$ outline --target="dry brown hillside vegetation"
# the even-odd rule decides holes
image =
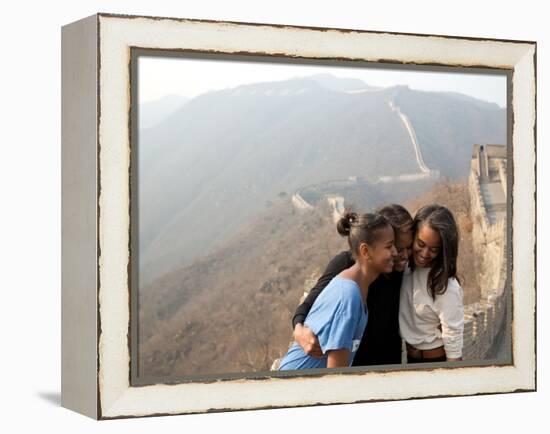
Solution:
[[[301,213],[294,209],[288,198],[276,204],[214,254],[196,261],[191,265],[173,272],[143,289],[139,299],[139,357],[140,375],[150,378],[261,371],[268,370],[273,360],[286,350],[292,330],[291,319],[303,290],[304,281],[321,270],[334,255],[347,247],[345,240],[338,236],[327,204],[312,212]]]
[[[213,254],[197,259],[193,264],[176,270],[142,289],[139,299],[139,375],[149,380],[216,374],[267,371],[272,362],[286,352],[292,333],[291,319],[304,289],[305,280],[318,275],[334,255],[347,248],[347,242],[337,234],[330,207],[323,202],[312,212],[298,212],[287,197],[283,197],[246,228],[242,230]],[[465,184],[442,183],[406,205],[412,212],[421,205],[436,202],[447,206],[455,213],[461,232],[459,267],[465,291],[466,303],[479,299],[471,250],[471,223],[468,217],[469,207],[468,190]]]

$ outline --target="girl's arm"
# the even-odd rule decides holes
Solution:
[[[447,290],[444,294],[437,296],[439,300],[436,297],[436,303],[439,308],[439,315],[441,323],[442,338],[444,343],[445,350],[447,357],[447,361],[457,361],[462,360],[463,336],[464,317],[463,298],[463,290],[455,279],[449,279]]]
[[[349,365],[349,361],[350,351],[346,349],[340,349],[338,350],[331,350],[327,352],[327,368],[348,367]]]

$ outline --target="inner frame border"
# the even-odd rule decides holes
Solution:
[[[221,52],[169,49],[155,49],[131,46],[130,51],[130,126],[130,167],[128,180],[130,185],[130,262],[129,271],[130,307],[129,342],[130,352],[130,385],[135,387],[159,384],[177,384],[193,382],[202,382],[223,381],[239,379],[266,379],[276,377],[301,377],[322,376],[328,373],[348,374],[370,372],[389,372],[439,368],[513,365],[513,342],[511,342],[511,329],[513,318],[512,306],[513,292],[511,281],[511,270],[513,255],[512,235],[513,185],[513,156],[512,92],[513,88],[512,79],[513,70],[502,68],[491,68],[448,66],[425,64],[371,62],[362,60],[342,59],[321,60],[307,57],[294,57],[253,53],[244,53],[236,54]],[[310,369],[299,371],[258,371],[247,373],[230,373],[198,375],[151,377],[138,375],[139,369],[139,164],[138,160],[139,146],[139,73],[138,62],[141,57],[172,58],[191,60],[204,60],[255,63],[336,67],[344,69],[369,69],[400,70],[426,72],[445,72],[467,74],[501,75],[506,77],[507,95],[506,115],[507,155],[510,170],[507,171],[507,244],[509,251],[507,266],[506,307],[505,327],[507,331],[506,351],[510,355],[502,359],[490,359],[474,361],[424,363],[422,368],[405,365],[381,365],[327,369],[322,371]]]

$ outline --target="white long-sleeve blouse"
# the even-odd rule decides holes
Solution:
[[[402,338],[408,343],[418,349],[425,350],[436,348],[443,345],[447,358],[458,358],[462,356],[464,318],[463,291],[457,280],[453,278],[449,279],[446,291],[442,294],[437,294],[435,300],[429,295],[427,284],[429,268],[416,268],[414,272],[407,267],[404,273],[400,292],[399,325]]]

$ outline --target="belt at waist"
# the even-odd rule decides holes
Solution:
[[[444,348],[444,345],[436,348],[426,350],[422,350],[418,349],[407,343],[406,344],[407,352],[408,356],[413,358],[420,359],[426,359],[439,358],[446,355]]]

